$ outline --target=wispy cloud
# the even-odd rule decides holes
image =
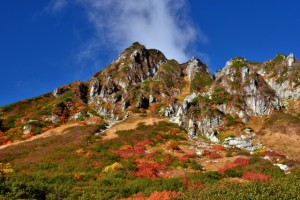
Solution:
[[[91,59],[100,48],[112,50],[121,51],[132,43],[137,41],[149,48],[155,48],[160,50],[169,58],[173,58],[181,62],[185,61],[191,56],[188,52],[192,52],[191,48],[193,48],[195,43],[199,44],[208,42],[207,37],[202,33],[200,29],[193,25],[188,13],[188,0],[97,0],[76,0],[76,3],[84,7],[87,14],[87,18],[94,28],[95,32],[94,36],[80,52],[77,59]],[[55,0],[52,4],[53,10],[59,10],[66,6],[66,0]]]
[[[56,13],[57,12],[61,11],[64,7],[66,7],[68,3],[67,0],[51,0],[50,4],[45,8],[45,11],[52,12]]]

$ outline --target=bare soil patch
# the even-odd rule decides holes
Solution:
[[[9,147],[25,143],[39,139],[44,138],[45,138],[56,135],[61,135],[67,133],[69,129],[74,127],[83,126],[83,123],[77,122],[79,123],[66,124],[53,129],[47,131],[39,135],[34,136],[26,140],[12,143],[7,145],[4,145],[0,146],[0,150]]]
[[[118,131],[123,130],[129,130],[137,128],[138,124],[141,123],[145,123],[145,125],[152,125],[161,121],[168,121],[166,120],[168,119],[164,118],[149,116],[143,116],[136,114],[134,115],[122,122],[118,123],[114,125],[110,128],[105,131],[105,134],[102,139],[105,140],[109,140],[117,137],[119,136],[115,133]]]

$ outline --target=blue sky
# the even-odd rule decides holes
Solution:
[[[51,91],[57,87],[78,80],[87,81],[93,74],[109,64],[128,46],[135,40],[145,44],[147,48],[157,48],[163,51],[168,57],[178,59],[181,63],[193,56],[196,56],[209,65],[212,72],[223,67],[226,61],[233,57],[241,56],[254,61],[263,61],[274,57],[279,52],[286,54],[293,52],[296,57],[300,57],[300,18],[299,14],[300,6],[300,0],[245,0],[241,1],[235,0],[139,0],[43,0],[2,0],[0,6],[0,58],[1,74],[0,105],[3,105],[43,94]]]

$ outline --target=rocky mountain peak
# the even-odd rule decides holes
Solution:
[[[109,65],[102,70],[93,75],[89,81],[85,82],[78,81],[57,88],[51,93],[36,100],[28,101],[34,104],[41,104],[42,113],[30,110],[31,103],[26,104],[27,113],[35,113],[30,115],[44,123],[49,123],[49,119],[56,124],[85,118],[96,115],[111,123],[127,117],[131,112],[144,112],[148,111],[168,117],[174,122],[188,129],[191,136],[202,134],[214,141],[219,140],[215,137],[219,128],[233,119],[238,119],[242,123],[246,123],[253,117],[261,117],[265,115],[270,115],[273,111],[288,107],[286,101],[297,101],[300,96],[300,64],[295,58],[293,54],[286,56],[279,54],[272,60],[262,63],[249,61],[241,57],[236,57],[228,61],[224,67],[212,76],[207,65],[194,57],[185,63],[179,63],[175,60],[168,60],[163,53],[155,49],[148,49],[144,46],[136,42],[126,49]],[[20,118],[28,119],[27,115],[19,114]],[[11,115],[9,111],[4,111],[2,115]]]
[[[186,69],[186,73],[189,81],[192,81],[194,79],[195,75],[195,73],[199,73],[202,72],[206,73],[210,73],[208,68],[207,65],[203,64],[200,60],[194,57],[192,57],[188,62]]]
[[[294,62],[295,62],[295,58],[293,53],[290,53],[288,57],[287,55],[287,58],[286,58],[288,66],[291,67]]]

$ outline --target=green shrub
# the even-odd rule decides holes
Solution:
[[[228,121],[226,124],[226,126],[232,126],[236,124],[237,122],[236,123],[236,118],[235,118],[229,114],[227,114],[226,117]]]
[[[206,87],[204,86],[209,86],[213,83],[213,79],[212,78],[208,73],[200,72],[196,72],[193,79],[190,84],[190,90],[193,91],[200,91],[204,89]]]
[[[284,60],[285,56],[283,53],[281,53],[277,54],[277,55],[273,60],[273,62],[278,63],[282,62]]]
[[[245,62],[241,61],[235,61],[232,65],[231,67],[235,68],[239,68],[247,65]]]
[[[212,96],[212,102],[218,104],[222,104],[226,102],[231,100],[230,94],[223,88],[215,88],[213,93]]]

